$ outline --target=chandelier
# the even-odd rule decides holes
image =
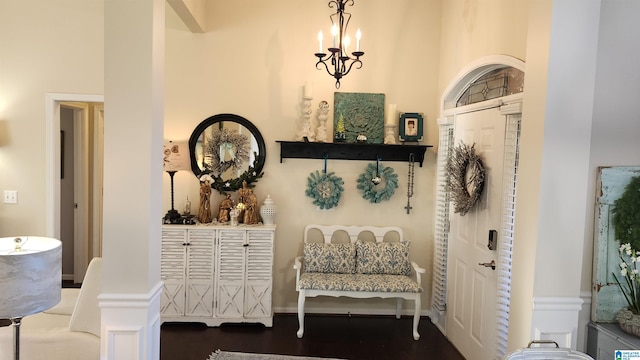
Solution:
[[[319,58],[315,68],[320,69],[323,64],[327,72],[336,79],[336,88],[340,88],[340,79],[351,71],[355,64],[357,69],[363,67],[360,58],[365,53],[360,50],[360,45],[361,33],[359,28],[356,33],[356,47],[355,51],[351,52],[352,58],[349,54],[350,39],[347,30],[351,14],[344,11],[347,3],[352,7],[355,0],[331,0],[328,5],[330,8],[337,7],[336,12],[330,16],[332,24],[331,32],[332,38],[332,45],[328,48],[329,54],[323,52],[323,35],[321,30],[318,34],[319,52],[314,55]]]

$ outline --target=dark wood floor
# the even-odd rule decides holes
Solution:
[[[332,316],[306,315],[305,335],[301,340],[295,336],[298,327],[297,316],[293,314],[275,315],[273,327],[267,328],[261,325],[241,324],[226,324],[220,327],[208,327],[200,323],[166,323],[161,326],[160,346],[161,360],[206,360],[211,353],[218,349],[229,351],[322,357],[327,357],[354,360],[362,359],[373,360],[401,360],[407,359],[465,360],[431,322],[429,318],[423,316],[419,326],[420,340],[414,341],[412,335],[412,318],[408,317],[397,319],[392,316]],[[8,326],[10,321],[1,319],[0,326]]]
[[[281,314],[275,316],[272,329],[261,325],[241,324],[232,324],[209,328],[202,324],[194,323],[164,323],[161,328],[160,344],[161,360],[205,360],[215,350],[307,356],[326,357],[355,360],[359,359],[378,360],[426,359],[449,360],[465,360],[431,322],[429,318],[423,316],[419,326],[420,340],[414,341],[412,335],[412,318],[408,317],[397,319],[392,316],[330,316],[306,315],[305,334],[301,340],[296,337],[298,323],[296,314]]]

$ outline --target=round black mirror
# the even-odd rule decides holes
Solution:
[[[208,174],[213,178],[212,187],[222,194],[242,188],[244,180],[251,188],[253,183],[263,176],[262,172],[266,156],[266,149],[263,137],[255,126],[248,120],[238,115],[230,114],[219,114],[210,117],[201,122],[194,130],[189,141],[189,149],[191,157],[191,169],[198,179],[204,174]]]

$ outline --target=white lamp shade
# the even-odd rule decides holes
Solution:
[[[41,312],[50,308],[57,304],[60,300],[61,295],[62,249],[60,241],[52,238],[29,236],[18,236],[22,241],[22,251],[15,251],[15,237],[0,238],[0,318],[6,318],[21,317]]]
[[[188,142],[173,142],[169,141],[171,142],[166,142],[163,146],[163,157],[164,161],[163,163],[164,171],[183,171],[190,170],[191,168],[190,156]]]

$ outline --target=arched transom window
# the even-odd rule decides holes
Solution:
[[[512,67],[504,67],[489,72],[481,76],[468,86],[468,87],[458,99],[455,107],[459,107],[488,100],[523,92],[524,72]]]

